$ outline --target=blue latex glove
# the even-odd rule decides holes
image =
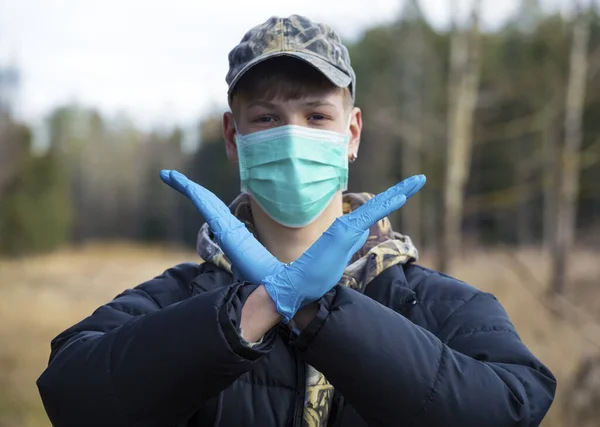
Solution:
[[[208,190],[190,180],[179,172],[163,170],[160,174],[161,178],[165,183],[189,198],[204,217],[212,230],[219,245],[243,279],[255,284],[264,283],[279,312],[288,322],[300,307],[317,300],[334,286],[339,280],[346,266],[354,253],[363,246],[368,236],[368,229],[378,221],[398,209],[425,184],[425,177],[421,175],[409,178],[375,197],[355,211],[337,219],[321,237],[295,262],[286,266],[278,260],[259,242],[255,238],[220,199]]]
[[[233,215],[228,207],[213,193],[190,180],[182,174],[176,171],[161,170],[160,175],[162,181],[190,199],[197,209],[204,217],[212,231],[218,244],[231,262],[236,271],[242,279],[254,284],[260,284],[265,277],[273,273],[282,263],[273,256],[249,231],[244,224]]]
[[[283,316],[286,323],[293,318],[299,308],[319,299],[337,284],[353,254],[364,245],[368,237],[370,227],[377,222],[403,206],[407,199],[422,188],[426,180],[422,174],[407,179],[374,197],[358,209],[337,219],[311,247],[296,261],[288,265],[279,265],[276,272],[263,280],[266,290],[275,302],[278,312]]]

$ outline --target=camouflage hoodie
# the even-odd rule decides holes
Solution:
[[[384,218],[372,227],[368,238],[364,246],[354,255],[340,280],[339,285],[347,286],[362,292],[370,282],[384,270],[396,264],[403,264],[416,261],[419,253],[409,237],[394,232],[388,219]],[[306,386],[306,398],[304,414],[304,426],[309,427],[321,427],[327,425],[330,407],[334,391],[333,387],[321,373],[309,366],[307,371]],[[199,231],[197,245],[197,252],[202,259],[232,273],[231,263],[215,241],[207,223]],[[250,231],[254,232],[249,194],[241,193],[230,206],[231,211]],[[345,214],[356,209],[368,201],[374,195],[367,193],[346,193],[343,197],[343,210]]]

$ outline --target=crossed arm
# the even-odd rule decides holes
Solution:
[[[522,344],[500,305],[490,296],[478,292],[451,316],[437,337],[366,296],[347,288],[337,287],[317,304],[317,314],[293,344],[307,362],[323,373],[369,425],[422,425],[537,426],[552,402],[556,384],[551,374]],[[152,280],[122,294],[53,340],[51,362],[38,381],[41,396],[52,423],[58,427],[81,426],[154,426],[175,425],[199,409],[204,402],[224,390],[238,377],[251,369],[272,349],[275,331],[267,331],[261,343],[251,348],[244,344],[239,334],[240,320],[258,286],[237,284],[219,286],[200,295],[189,296],[188,285],[198,273],[197,266],[179,266]]]
[[[50,364],[37,383],[50,420],[58,427],[86,425],[139,426],[175,425],[200,407],[201,403],[218,394],[269,352],[274,340],[273,325],[293,318],[303,331],[296,344],[307,362],[325,374],[367,422],[373,425],[397,425],[408,421],[414,425],[533,426],[540,422],[554,396],[554,378],[522,345],[501,307],[493,299],[476,296],[447,325],[461,325],[464,335],[448,330],[445,342],[369,298],[351,290],[337,287],[333,299],[320,298],[335,286],[349,257],[363,244],[370,225],[402,205],[425,181],[394,187],[335,224],[309,250],[309,255],[290,266],[283,266],[259,248],[222,206],[205,193],[198,197],[198,188],[178,178],[170,184],[190,198],[209,222],[223,249],[249,284],[222,285],[200,295],[190,296],[186,288],[197,272],[190,266],[168,270],[164,275],[123,294],[53,340]],[[500,332],[491,340],[478,332],[482,327]],[[336,268],[320,269],[311,263],[318,260]],[[248,342],[264,337],[259,345],[248,347],[240,335]],[[238,242],[252,243],[252,251]],[[471,319],[475,319],[482,324],[473,326]]]

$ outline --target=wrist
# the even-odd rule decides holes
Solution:
[[[250,342],[256,342],[260,340],[264,334],[281,321],[282,317],[277,310],[274,302],[263,285],[259,285],[249,296],[243,306],[240,325],[242,338]]]

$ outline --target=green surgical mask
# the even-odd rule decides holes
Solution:
[[[327,207],[337,192],[346,190],[348,179],[348,154],[349,136],[341,133],[292,125],[288,125],[244,135],[236,135],[242,191],[249,193],[266,213],[277,222],[287,227],[303,227],[313,222]]]

